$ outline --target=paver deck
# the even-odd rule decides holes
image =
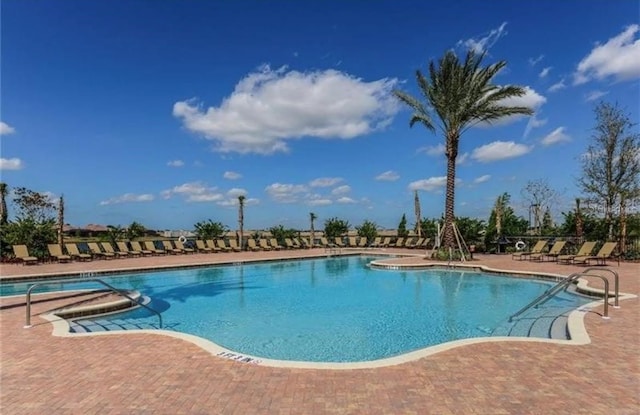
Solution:
[[[592,343],[580,346],[525,342],[492,342],[459,347],[404,364],[375,369],[329,370],[277,368],[245,364],[216,357],[191,343],[158,334],[123,334],[69,338],[52,336],[52,324],[34,315],[31,329],[24,329],[25,308],[23,298],[3,299],[0,314],[0,413],[6,414],[415,414],[640,414],[640,306],[638,298],[622,301],[620,309],[610,309],[611,320],[600,318],[601,306],[585,316],[585,323]],[[196,264],[305,255],[325,255],[322,249],[294,251],[187,255],[28,266],[2,264],[0,271],[2,278],[19,275],[78,272],[82,271]],[[480,254],[473,263],[500,269],[526,270],[567,275],[585,267],[512,260],[510,256]],[[612,262],[607,267],[621,273],[620,291],[638,295],[640,288],[640,264]],[[40,302],[34,306],[34,313],[54,308],[59,300]],[[417,257],[394,260],[402,263],[423,263],[424,259]]]

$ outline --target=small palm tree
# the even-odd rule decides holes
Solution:
[[[424,102],[402,91],[393,91],[399,100],[412,108],[414,112],[410,120],[410,127],[419,122],[434,133],[438,129],[443,133],[445,140],[445,154],[447,158],[447,169],[445,211],[444,243],[446,247],[454,247],[455,238],[453,232],[456,161],[461,134],[469,128],[479,123],[486,122],[490,123],[504,117],[519,114],[531,115],[533,111],[526,107],[505,105],[503,100],[524,95],[526,90],[519,86],[499,86],[492,84],[493,77],[507,64],[504,60],[486,67],[481,66],[484,54],[478,55],[471,49],[467,54],[465,61],[461,62],[453,51],[449,51],[436,63],[432,61],[429,66],[429,78],[425,77],[419,69],[416,73],[417,83],[424,98]],[[434,122],[433,114],[439,119],[439,123]]]
[[[244,208],[245,196],[241,194],[238,198],[239,211],[238,215],[239,215],[238,219],[239,225],[239,238],[240,240],[238,242],[242,250],[244,246],[243,244],[244,238],[243,239],[244,223]]]
[[[314,244],[315,236],[314,222],[317,217],[315,213],[311,212],[310,213],[310,243],[313,248]]]

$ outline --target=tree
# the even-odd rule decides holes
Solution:
[[[138,222],[135,221],[130,224],[126,230],[126,235],[127,239],[132,240],[139,237],[143,236],[146,232],[146,228]]]
[[[343,220],[333,217],[325,221],[324,228],[324,233],[327,238],[332,239],[339,237],[347,233],[350,226],[348,221]]]
[[[357,233],[359,237],[367,238],[370,244],[377,236],[378,234],[378,227],[376,223],[368,220],[365,220],[360,226],[356,226]]]
[[[16,214],[16,221],[7,223],[3,232],[3,237],[8,245],[19,244],[23,244],[27,245],[31,254],[35,256],[42,257],[47,256],[47,244],[56,242],[56,221],[55,217],[56,207],[48,195],[33,191],[24,187],[14,188],[14,202]]]
[[[275,238],[281,246],[286,246],[285,239],[286,238],[294,239],[297,235],[297,230],[293,229],[285,229],[283,225],[277,225],[279,226],[272,227],[268,229],[273,238]]]
[[[239,239],[241,239],[237,242],[239,243],[241,249],[244,250],[244,234],[243,236],[244,228],[244,209],[245,197],[244,195],[240,195],[239,197],[238,195],[238,202],[239,210],[238,214],[239,230]]]
[[[455,238],[453,232],[456,165],[460,137],[468,129],[479,123],[490,123],[507,116],[521,114],[530,115],[534,112],[528,107],[508,105],[507,99],[524,95],[526,91],[523,87],[511,85],[505,86],[498,86],[491,83],[498,72],[506,66],[506,61],[501,61],[485,67],[481,66],[484,54],[478,55],[471,49],[467,54],[465,61],[461,62],[453,51],[449,51],[436,63],[432,61],[429,66],[429,78],[425,77],[420,70],[416,71],[417,84],[425,100],[424,102],[402,91],[393,91],[399,100],[410,107],[414,112],[410,120],[410,127],[418,122],[434,133],[438,129],[443,133],[445,140],[445,153],[447,160],[447,168],[445,212],[444,243],[446,247],[455,247]],[[434,122],[434,116],[438,118],[440,122]]]
[[[64,242],[64,202],[63,195],[61,195],[59,199],[58,208],[58,223],[57,221],[58,230],[57,228],[58,244],[63,247]]]
[[[8,222],[8,211],[6,201],[6,197],[8,192],[8,188],[7,184],[2,182],[0,185],[0,226],[6,225]]]
[[[414,211],[416,219],[415,230],[419,238],[422,236],[421,227],[421,211],[420,202],[417,189],[414,192]]]
[[[484,241],[487,247],[493,244],[502,236],[513,236],[522,235],[526,233],[528,227],[528,223],[527,219],[515,215],[513,208],[510,205],[510,196],[507,192],[499,196],[491,213],[486,229]]]
[[[310,219],[310,243],[312,247],[315,246],[315,233],[314,222],[317,218],[316,214],[312,212],[311,211],[309,215]]]
[[[591,141],[582,160],[582,174],[577,183],[590,200],[603,212],[607,230],[607,239],[613,239],[613,214],[615,207],[626,200],[637,200],[640,196],[640,134],[630,131],[634,125],[628,116],[616,105],[602,102],[595,107],[596,124],[591,137]]]
[[[558,201],[559,196],[557,192],[553,189],[550,186],[547,179],[529,180],[521,191],[521,195],[526,202],[528,207],[533,215],[533,227],[536,234],[540,234],[543,223],[543,212],[551,214],[550,209],[551,204],[553,204]]]
[[[106,239],[113,244],[115,244],[118,240],[122,239],[123,236],[126,235],[126,232],[121,226],[117,225],[107,225]]]
[[[404,237],[408,236],[409,233],[406,227],[407,223],[406,216],[407,215],[403,214],[397,228],[397,236],[400,237]]]
[[[194,226],[195,232],[198,239],[218,239],[223,237],[228,230],[228,228],[220,222],[214,222],[210,219],[206,221],[197,222]]]

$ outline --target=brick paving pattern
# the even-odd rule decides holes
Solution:
[[[600,318],[601,306],[586,315],[585,322],[592,343],[580,346],[527,342],[492,342],[459,347],[407,363],[377,369],[331,370],[277,368],[239,363],[214,356],[189,342],[157,334],[121,334],[83,337],[52,337],[52,325],[35,315],[62,304],[65,300],[39,301],[33,307],[32,329],[23,329],[25,315],[24,296],[3,300],[0,315],[0,414],[415,414],[640,414],[640,306],[638,298],[622,301],[619,309],[610,309],[611,320]],[[3,278],[20,275],[220,262],[302,255],[324,255],[324,250],[294,251],[218,254],[202,254],[28,266],[3,264],[0,271]],[[477,256],[473,264],[482,264],[493,268],[567,274],[585,267],[511,260],[511,256]],[[640,290],[640,264],[612,262],[607,267],[621,274],[621,291],[637,295]],[[402,258],[398,263],[425,262],[420,258]]]

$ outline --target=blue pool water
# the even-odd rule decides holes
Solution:
[[[457,339],[503,335],[513,327],[507,321],[509,316],[550,287],[553,283],[488,275],[473,271],[443,270],[409,271],[390,271],[370,269],[366,265],[374,258],[351,256],[321,259],[275,262],[132,274],[101,278],[119,288],[137,290],[151,298],[151,306],[162,311],[165,329],[188,333],[205,338],[233,351],[264,358],[300,361],[345,362],[366,361],[389,357]],[[134,327],[152,328],[158,325],[157,317],[142,309],[127,312],[90,321],[80,321],[80,327]],[[544,309],[560,315],[592,300],[568,293],[563,293],[545,304]],[[27,290],[26,284],[0,285],[3,296]],[[52,291],[89,288],[89,284],[67,283],[45,289]]]

